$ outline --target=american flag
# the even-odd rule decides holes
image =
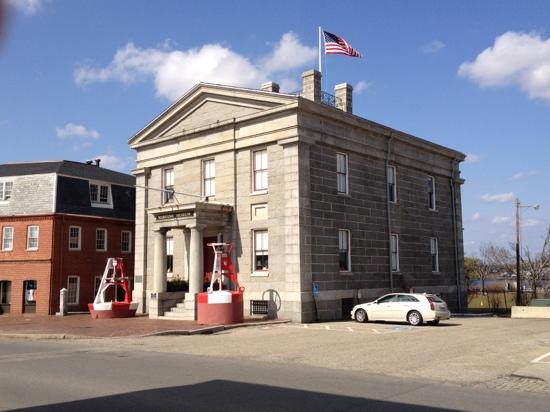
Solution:
[[[334,34],[327,32],[323,30],[325,41],[325,54],[340,54],[347,55],[352,57],[356,57],[363,58],[362,54],[349,45],[343,38]]]

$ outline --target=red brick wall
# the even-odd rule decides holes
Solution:
[[[23,310],[23,283],[28,280],[37,280],[36,305],[36,313],[43,315],[50,313],[50,278],[51,272],[53,217],[52,215],[40,216],[0,217],[0,226],[4,227],[9,226],[14,228],[13,251],[6,251],[0,250],[0,281],[11,281],[11,301],[10,314],[21,314]],[[39,235],[38,250],[34,251],[27,250],[27,229],[28,225],[39,225]],[[0,228],[0,242],[2,232]]]
[[[133,280],[134,270],[134,222],[124,220],[68,215],[61,215],[56,217],[56,241],[54,273],[52,285],[52,306],[57,309],[59,305],[59,292],[62,287],[68,288],[68,276],[80,276],[79,305],[69,305],[69,311],[87,311],[87,305],[93,301],[95,276],[102,276],[108,257],[123,257],[126,275]],[[81,251],[76,251],[69,250],[69,226],[79,226],[81,230]],[[96,251],[96,228],[102,228],[107,230],[107,251]],[[121,253],[121,234],[122,230],[128,230],[132,233],[131,246],[131,253]]]
[[[80,276],[79,304],[69,306],[69,311],[87,311],[87,304],[93,302],[94,278],[102,275],[108,257],[123,257],[126,273],[133,281],[134,269],[134,222],[124,220],[68,215],[49,215],[47,216],[36,216],[0,218],[0,226],[14,226],[14,242],[12,251],[0,251],[0,281],[11,281],[11,314],[21,314],[23,310],[23,281],[30,280],[37,280],[36,307],[36,314],[40,315],[55,314],[59,309],[59,295],[60,289],[68,286],[68,275]],[[37,251],[26,251],[27,229],[29,225],[39,225],[39,243]],[[71,251],[68,246],[70,226],[81,226],[81,251]],[[96,228],[107,228],[107,252],[96,251]],[[131,253],[121,253],[121,230],[128,230],[132,232]]]

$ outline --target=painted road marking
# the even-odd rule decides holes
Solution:
[[[549,352],[545,354],[540,356],[530,362],[533,363],[550,363],[550,361],[542,362],[541,361],[546,358],[550,356],[550,352]]]
[[[306,329],[309,331],[319,331],[342,332],[370,333],[372,334],[381,335],[407,332],[411,333],[416,332],[427,331],[429,328],[415,328],[403,325],[389,325],[385,326],[381,324],[379,328],[366,327],[365,325],[357,325],[353,327],[345,326],[345,324],[332,324],[328,325],[324,324],[287,324],[285,325],[279,325],[276,327],[299,329]]]

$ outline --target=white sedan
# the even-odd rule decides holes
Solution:
[[[418,326],[425,322],[429,324],[436,325],[442,320],[450,319],[451,315],[445,302],[440,298],[434,294],[402,293],[392,293],[383,296],[374,301],[357,305],[351,310],[351,317],[358,322],[375,321],[394,321],[401,322],[405,321],[414,326]]]

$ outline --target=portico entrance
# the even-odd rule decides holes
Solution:
[[[174,255],[180,253],[184,258],[187,268],[189,291],[185,294],[183,304],[178,306],[181,314],[178,318],[192,320],[196,318],[195,295],[203,290],[205,269],[212,265],[213,257],[209,260],[210,254],[205,245],[217,239],[215,235],[219,233],[225,238],[229,238],[230,233],[232,206],[227,204],[207,202],[196,202],[191,204],[181,205],[172,204],[148,210],[149,214],[153,217],[154,243],[154,251],[152,285],[145,286],[150,293],[149,316],[155,318],[162,316],[176,304],[172,295],[166,291],[167,276],[166,271],[166,231],[182,230],[185,241],[183,250],[174,251]]]

